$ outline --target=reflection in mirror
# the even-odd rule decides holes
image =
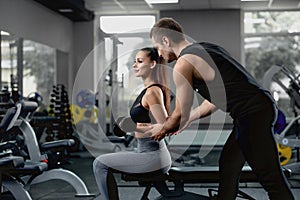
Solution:
[[[24,67],[23,72],[23,94],[25,98],[30,94],[34,92],[38,92],[42,96],[44,101],[47,103],[49,102],[49,94],[51,93],[54,82],[55,69],[54,65],[55,57],[55,50],[48,46],[32,41],[28,40],[24,40],[23,49],[23,55],[24,59],[23,64]]]
[[[43,97],[43,104],[49,104],[49,95],[54,84],[55,70],[55,49],[43,44],[21,38],[16,37],[12,34],[2,30],[0,39],[1,43],[0,57],[0,86],[1,90],[0,101],[3,104],[12,104],[21,99],[26,99],[30,96],[38,94],[39,96]]]

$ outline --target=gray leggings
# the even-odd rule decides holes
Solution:
[[[101,199],[105,200],[109,200],[114,199],[109,196],[109,190],[111,186],[108,187],[109,170],[110,168],[115,170],[124,172],[129,173],[144,173],[149,172],[156,171],[161,169],[163,174],[167,172],[171,166],[171,157],[168,150],[164,144],[162,147],[156,151],[144,152],[140,153],[134,152],[123,152],[111,153],[98,156],[94,161],[93,166],[94,173],[98,188],[101,194]]]

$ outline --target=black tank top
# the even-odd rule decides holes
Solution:
[[[193,80],[193,87],[196,92],[222,110],[229,113],[233,118],[245,116],[244,115],[261,109],[268,103],[274,103],[274,100],[271,94],[260,86],[249,72],[239,63],[233,58],[229,54],[226,50],[215,44],[203,42],[199,43],[195,43],[183,49],[179,56],[186,54],[192,54],[200,57],[203,59],[216,71],[214,80],[205,82],[194,77]]]
[[[157,86],[161,88],[162,86],[158,84],[152,84],[143,90],[136,99],[132,106],[130,111],[130,115],[132,119],[135,123],[155,123],[155,120],[153,116],[150,111],[143,107],[142,103],[142,99],[146,92],[148,88],[152,87],[153,86]],[[164,100],[165,102],[165,97]]]

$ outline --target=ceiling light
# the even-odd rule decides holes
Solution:
[[[241,0],[239,1],[246,2],[264,2],[265,1],[266,2],[270,0]]]
[[[58,9],[59,12],[64,13],[69,13],[73,12],[73,10],[68,8],[66,9]]]
[[[266,23],[266,19],[260,18],[248,18],[243,20],[245,21],[243,22],[247,23],[258,24],[262,24]]]
[[[7,36],[11,34],[7,33],[9,32],[1,31],[1,35],[7,35]]]
[[[252,43],[250,44],[246,44],[244,48],[246,49],[255,48],[259,48],[260,47],[260,43]]]
[[[174,3],[178,3],[178,0],[144,0],[147,2],[145,3],[152,4],[165,4]]]

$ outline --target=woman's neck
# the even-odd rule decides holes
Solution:
[[[144,87],[147,87],[157,82],[153,81],[155,80],[151,78],[148,78],[143,80]]]

